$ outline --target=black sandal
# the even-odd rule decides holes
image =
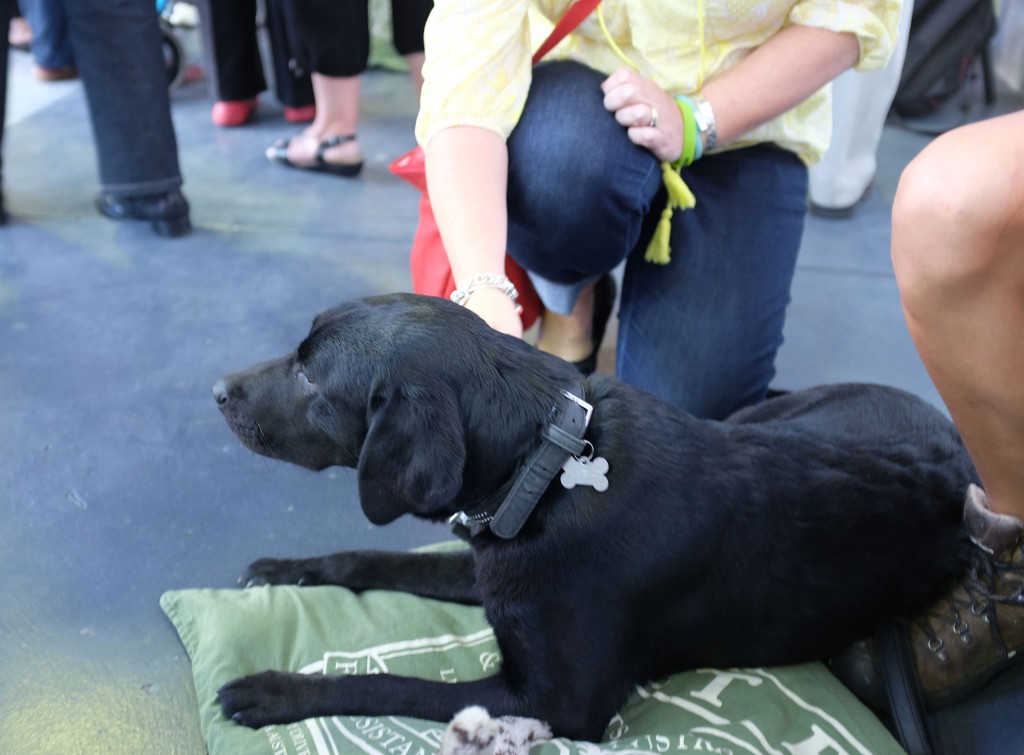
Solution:
[[[356,139],[356,133],[344,135],[336,135],[322,141],[318,145],[316,153],[316,163],[309,165],[302,165],[294,163],[288,158],[287,153],[291,138],[281,138],[275,141],[266,151],[266,156],[270,161],[296,169],[318,172],[322,172],[345,177],[357,177],[363,168],[363,160],[352,163],[332,163],[327,161],[324,156],[327,150]]]

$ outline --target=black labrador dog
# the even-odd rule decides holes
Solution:
[[[493,330],[473,313],[442,299],[399,294],[353,301],[321,313],[295,352],[219,380],[213,390],[223,416],[243,443],[258,453],[316,470],[338,465],[357,468],[361,506],[371,522],[382,525],[406,514],[449,523],[472,547],[461,554],[432,554],[359,551],[301,560],[259,560],[242,576],[242,584],[338,584],[357,591],[373,588],[399,590],[433,598],[482,604],[504,655],[500,673],[480,681],[451,684],[385,675],[328,677],[269,671],[232,681],[218,692],[224,715],[251,727],[335,714],[404,715],[446,722],[467,705],[482,705],[494,716],[515,715],[546,720],[556,735],[596,741],[635,685],[693,668],[789,664],[827,657],[896,616],[925,607],[965,571],[969,547],[961,522],[965,491],[977,475],[952,424],[934,408],[906,393],[877,385],[834,385],[786,395],[740,412],[724,422],[697,419],[607,375],[581,376],[570,364]]]

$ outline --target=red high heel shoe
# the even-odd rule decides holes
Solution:
[[[221,127],[236,127],[244,125],[253,117],[258,105],[257,97],[246,100],[228,101],[220,101],[216,102],[211,113],[211,119],[214,124]]]
[[[309,122],[314,120],[316,113],[316,108],[314,103],[303,107],[293,107],[285,106],[283,109],[283,115],[285,120],[292,123]]]

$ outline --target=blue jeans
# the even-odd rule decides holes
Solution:
[[[544,305],[561,313],[570,309],[581,286],[625,262],[617,348],[617,372],[622,379],[700,417],[721,418],[742,407],[763,399],[773,378],[806,211],[807,169],[798,156],[768,144],[706,156],[681,173],[698,200],[695,209],[674,211],[669,265],[655,265],[642,258],[665,202],[660,165],[650,152],[629,142],[625,131],[603,107],[599,85],[605,75],[574,62],[560,61],[537,65],[523,116],[509,139],[509,253],[533,276]]]
[[[36,64],[46,68],[59,68],[74,65],[75,61],[69,37],[68,26],[61,0],[19,0],[19,6],[32,31],[31,53]]]
[[[163,58],[161,33],[153,0],[65,0],[63,4],[75,60],[84,86],[98,158],[100,179],[104,192],[116,195],[138,195],[164,192],[181,187],[182,181],[178,160],[176,137],[171,118],[167,73]]]

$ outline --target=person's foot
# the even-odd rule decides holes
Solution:
[[[570,362],[584,374],[591,374],[596,370],[599,351],[616,297],[616,286],[611,274],[605,274],[591,286],[581,292],[572,313],[568,315],[558,315],[549,310],[544,312],[541,331],[537,346],[542,350],[560,357]]]
[[[968,491],[964,511],[964,525],[977,547],[967,576],[929,610],[914,618],[908,629],[908,639],[921,690],[929,707],[937,707],[958,701],[975,691],[999,673],[1024,659],[1024,583],[1023,522],[1015,517],[993,512],[982,489],[972,485]],[[861,697],[877,705],[885,700],[885,689],[874,640],[858,643],[832,662],[833,670]]]
[[[270,161],[290,167],[333,174],[348,177],[357,176],[362,169],[363,159],[357,143],[356,134],[350,134],[321,137],[316,136],[308,129],[297,137],[279,139],[266,150],[266,156]]]
[[[315,118],[316,114],[316,107],[314,103],[303,107],[296,107],[284,106],[283,111],[284,119],[289,122],[296,123],[312,122]]]
[[[289,161],[300,167],[310,167],[317,163],[317,155],[320,154],[326,163],[334,165],[350,165],[362,162],[362,155],[355,134],[342,136],[336,145],[325,148],[321,146],[329,141],[328,136],[321,137],[303,133],[300,137],[291,139],[288,145],[287,154]]]
[[[594,285],[591,337],[592,349],[588,357],[573,363],[582,374],[588,375],[596,371],[600,349],[616,298],[616,284],[611,274],[606,272]]]
[[[189,217],[189,205],[181,191],[175,188],[173,191],[142,195],[115,195],[102,192],[96,201],[97,210],[105,216],[117,220],[145,220],[150,222],[156,235],[172,238],[188,234],[192,229]]]
[[[62,66],[53,68],[35,65],[32,70],[34,78],[42,82],[54,82],[71,80],[78,78],[79,74],[77,67],[73,65]]]
[[[258,104],[258,98],[245,99],[247,100],[221,101],[216,102],[211,112],[211,121],[216,125],[222,127],[236,127],[241,126],[249,122],[255,114]]]
[[[25,52],[29,52],[33,37],[32,31],[26,20],[23,17],[17,16],[10,19],[8,34],[8,41],[11,48]]]

